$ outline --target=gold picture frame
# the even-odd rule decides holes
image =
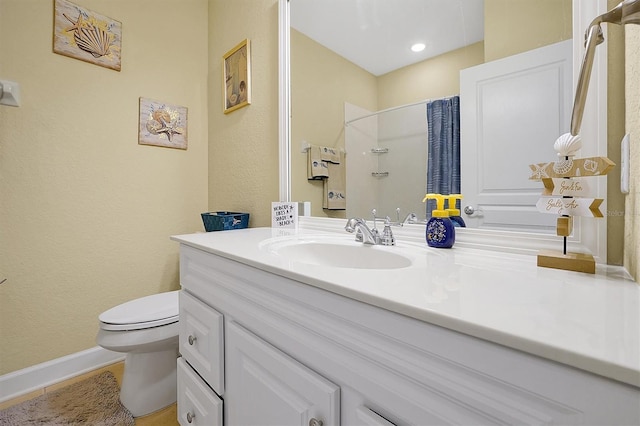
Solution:
[[[224,113],[226,114],[248,105],[251,103],[251,81],[250,50],[250,43],[249,39],[245,39],[226,53],[223,57],[223,95],[224,93],[223,105]]]
[[[118,21],[79,6],[67,0],[54,0],[54,25],[53,48],[54,53],[62,55],[118,71],[121,71],[121,50],[122,24]]]

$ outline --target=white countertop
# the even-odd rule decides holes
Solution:
[[[535,256],[459,247],[436,249],[414,242],[405,242],[397,236],[397,247],[384,247],[409,255],[413,261],[412,267],[385,270],[334,268],[288,261],[270,251],[267,243],[276,241],[293,231],[268,228],[252,228],[239,230],[172,236],[175,241],[279,275],[426,322],[454,330],[640,387],[640,286],[628,277],[622,268],[597,264],[596,275],[537,267]],[[304,239],[329,237],[352,242],[353,234],[300,230],[287,237]]]

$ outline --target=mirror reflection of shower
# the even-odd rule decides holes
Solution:
[[[420,221],[425,219],[425,208],[421,194],[426,193],[428,132],[426,114],[426,101],[416,103],[375,113],[345,102],[345,146],[349,166],[347,170],[347,217],[371,218],[371,210],[375,208],[379,217],[389,216],[393,221],[397,220],[396,208],[400,208],[400,221],[409,213],[415,213]]]

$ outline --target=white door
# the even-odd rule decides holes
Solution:
[[[529,180],[529,164],[554,161],[558,156],[552,146],[558,137],[569,131],[572,99],[572,40],[555,44],[462,70],[460,74],[461,119],[461,177],[462,207],[468,206],[474,210],[472,214],[460,213],[469,227],[555,233],[556,216],[538,213],[535,205],[541,194],[543,187],[541,182]]]
[[[229,320],[226,325],[225,363],[226,367],[226,387],[225,402],[226,424],[248,426],[255,425],[265,426],[312,425],[335,426],[339,425],[340,409],[340,388],[234,322]]]

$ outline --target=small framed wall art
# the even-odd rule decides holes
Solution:
[[[224,110],[225,114],[243,107],[251,103],[251,86],[250,47],[250,41],[246,39],[224,54],[223,58]]]
[[[144,145],[152,145],[187,150],[187,107],[173,105],[141,97],[139,105],[139,144]]]
[[[121,47],[122,23],[74,4],[66,0],[55,0],[54,7],[54,21],[53,52],[59,54],[81,60],[118,71],[121,71]]]

